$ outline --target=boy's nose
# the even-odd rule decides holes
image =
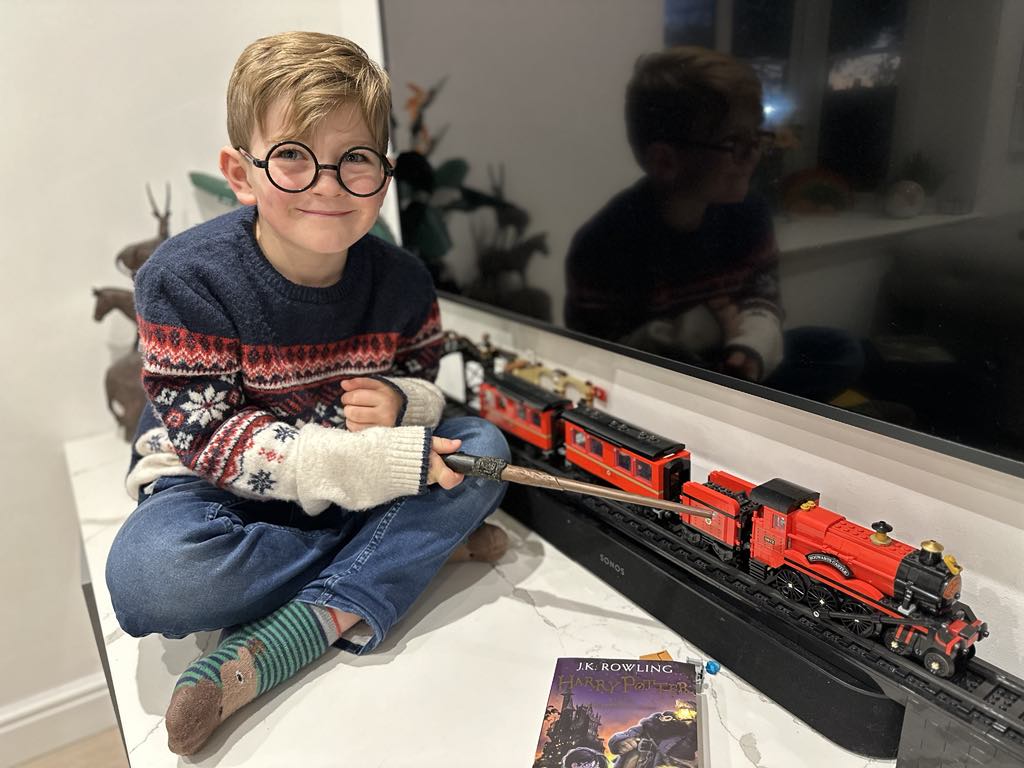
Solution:
[[[348,192],[340,182],[337,170],[337,166],[328,165],[326,166],[321,166],[318,176],[310,190],[311,191],[323,194],[336,194],[340,191],[346,193]],[[325,182],[325,176],[330,180]]]

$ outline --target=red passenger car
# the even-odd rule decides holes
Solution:
[[[558,420],[563,410],[572,407],[571,401],[514,375],[493,373],[486,376],[480,386],[480,415],[505,431],[545,451],[550,451],[561,445],[562,433]]]
[[[615,418],[600,410],[584,405],[562,412],[566,461],[625,491],[668,500],[678,500],[682,485],[689,479],[690,455],[684,444],[670,440]]]

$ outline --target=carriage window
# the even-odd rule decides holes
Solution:
[[[594,454],[599,456],[603,456],[603,444],[599,439],[591,437],[589,445],[589,451]]]
[[[652,472],[651,465],[638,459],[636,462],[636,475],[643,480],[651,481],[652,477]]]
[[[498,394],[497,401],[498,407],[503,410],[506,408],[506,403],[505,398]]]
[[[521,403],[516,405],[516,413],[519,419],[526,420],[526,409]]]
[[[575,444],[581,447],[585,446],[585,442],[586,442],[584,433],[578,430],[574,429],[572,431],[572,439]]]
[[[774,519],[774,523],[775,527],[781,530],[784,530],[786,526],[786,520],[784,515],[780,514],[775,514]]]
[[[495,396],[493,392],[489,390],[485,390],[483,393],[485,402],[488,406],[493,408],[494,404]]]
[[[628,472],[632,472],[632,462],[630,456],[617,451],[616,460],[617,465]]]
[[[541,418],[540,414],[536,411],[531,410],[530,414],[530,418],[533,424],[537,426],[541,426]]]

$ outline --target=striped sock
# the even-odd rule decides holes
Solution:
[[[200,749],[220,723],[241,707],[295,674],[303,667],[320,657],[339,636],[339,629],[331,610],[293,600],[263,619],[239,627],[223,638],[216,650],[193,663],[178,679],[165,717],[170,751],[188,756]]]

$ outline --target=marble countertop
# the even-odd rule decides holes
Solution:
[[[121,484],[129,453],[127,444],[112,432],[66,443],[65,452],[77,506],[86,561],[82,577],[91,579],[124,735],[132,768],[157,768],[180,765],[315,768],[357,764],[363,766],[478,766],[519,768],[532,765],[555,659],[569,656],[630,658],[664,650],[677,660],[704,654],[512,518],[499,511],[491,520],[510,532],[511,549],[498,564],[464,563],[446,566],[427,592],[373,654],[360,658],[334,649],[295,677],[228,719],[199,754],[183,759],[167,750],[163,715],[177,676],[196,658],[210,650],[217,637],[209,632],[174,641],[156,635],[135,639],[121,631],[113,615],[103,576],[106,556],[115,533],[134,505]],[[821,766],[855,768],[894,766],[894,761],[871,760],[835,746],[725,668],[710,679],[707,691],[711,764],[715,768]]]

